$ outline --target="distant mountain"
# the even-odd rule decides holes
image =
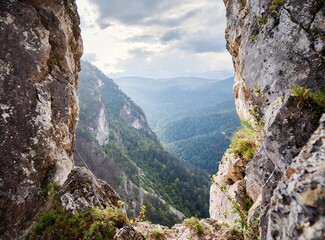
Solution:
[[[239,125],[239,120],[235,110],[235,106],[232,93],[233,79],[218,80],[198,78],[153,79],[133,77],[115,79],[119,85],[144,111],[148,117],[148,121],[150,125],[157,134],[159,139],[168,150],[184,160],[212,174],[216,172],[218,167],[217,163],[221,158],[224,152],[229,146],[229,139],[232,134]]]
[[[216,104],[227,101],[233,101],[232,88],[233,83],[231,78],[222,81],[198,78],[187,78],[153,79],[134,77],[127,77],[115,79],[116,82],[124,92],[134,100],[146,113],[150,125],[155,131],[161,126],[160,123],[175,119],[176,118],[209,112]]]
[[[141,205],[146,205],[148,220],[170,226],[186,216],[196,215],[202,217],[208,217],[209,179],[207,174],[194,168],[165,151],[150,128],[143,112],[129,97],[122,92],[116,84],[98,69],[86,62],[82,62],[82,70],[80,74],[79,99],[80,103],[80,119],[77,134],[77,139],[75,159],[79,165],[86,163],[96,176],[110,183],[118,192],[127,205],[127,210],[130,217],[136,217],[139,213]]]

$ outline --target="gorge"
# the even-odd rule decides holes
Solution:
[[[247,155],[233,143],[224,155],[217,174],[213,176],[210,194],[210,218],[201,220],[193,217],[170,228],[142,221],[141,217],[132,222],[127,218],[124,204],[114,189],[105,182],[96,178],[89,170],[74,166],[73,155],[79,109],[77,97],[78,79],[82,46],[76,1],[58,0],[49,1],[33,0],[1,0],[0,5],[0,134],[1,161],[0,170],[0,239],[126,239],[323,239],[325,232],[325,137],[324,133],[325,123],[325,41],[325,5],[323,0],[266,0],[260,1],[244,0],[224,1],[227,11],[227,26],[226,33],[227,47],[232,56],[235,70],[234,92],[237,112],[241,120],[246,120],[246,126],[250,132],[257,150]],[[105,144],[111,137],[98,134],[96,138],[100,144]],[[108,128],[102,115],[100,128]]]

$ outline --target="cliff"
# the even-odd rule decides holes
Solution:
[[[41,191],[52,181],[62,184],[66,179],[73,166],[73,148],[78,115],[77,83],[77,73],[80,67],[79,62],[82,52],[82,44],[80,36],[79,21],[75,1],[39,1],[35,0],[11,1],[3,0],[0,4],[0,40],[1,44],[0,53],[0,136],[1,155],[0,178],[0,216],[0,232],[4,239],[14,239],[21,234],[29,226],[32,219],[47,203]]]
[[[276,239],[321,239],[324,235],[324,214],[323,207],[320,203],[324,201],[324,183],[317,178],[324,176],[321,170],[324,163],[324,138],[321,133],[325,130],[322,122],[319,127],[320,116],[325,112],[325,90],[324,35],[325,31],[324,16],[324,1],[287,1],[283,0],[254,1],[225,1],[228,22],[226,32],[227,47],[232,56],[235,69],[234,95],[238,114],[245,124],[246,133],[244,137],[238,133],[223,158],[218,173],[214,176],[210,194],[210,214],[212,218],[222,220],[231,226],[239,226],[247,238]]]

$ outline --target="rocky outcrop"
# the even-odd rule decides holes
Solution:
[[[323,102],[320,107],[311,98],[312,94],[324,92],[325,82],[325,68],[324,57],[325,45],[323,40],[325,31],[324,17],[325,11],[324,1],[313,0],[309,1],[273,0],[258,1],[244,0],[229,1],[225,0],[228,21],[226,32],[227,47],[232,56],[235,69],[235,82],[234,89],[237,111],[242,120],[249,120],[255,126],[255,130],[259,132],[260,148],[250,162],[234,178],[234,164],[228,164],[229,157],[225,156],[222,161],[222,165],[226,167],[220,169],[218,175],[214,179],[220,181],[220,175],[230,179],[222,189],[234,199],[237,194],[230,194],[230,190],[240,193],[235,186],[244,179],[246,183],[247,200],[251,199],[254,203],[247,214],[248,225],[253,226],[251,221],[255,218],[259,223],[259,232],[262,239],[279,237],[277,239],[294,238],[293,230],[286,230],[287,224],[272,226],[274,218],[274,210],[268,215],[271,197],[277,197],[288,183],[279,182],[291,168],[289,167],[293,160],[301,151],[310,137],[318,126],[319,113],[325,111]],[[211,202],[224,204],[222,192],[215,194],[218,185],[214,184],[211,189]],[[210,212],[214,218],[220,217],[219,206],[211,205]],[[296,214],[296,210],[285,204],[286,213]],[[318,211],[313,217],[323,219]],[[293,185],[290,185],[293,196],[298,189],[292,190]],[[277,186],[280,193],[272,193]],[[315,231],[320,227],[315,225],[311,228]],[[282,208],[273,205],[272,209]],[[300,93],[295,92],[294,88],[299,89]],[[312,175],[307,177],[311,182]],[[302,220],[306,218],[299,215]],[[232,220],[227,221],[232,224]]]
[[[72,211],[74,214],[78,211],[84,211],[90,208],[97,207],[103,208],[110,207],[116,208],[120,206],[119,205],[120,198],[112,187],[105,182],[97,178],[93,175],[91,171],[84,168],[79,168],[77,167],[70,173],[67,180],[57,193],[59,196],[63,209],[67,211]]]
[[[229,230],[229,228],[218,224],[217,221],[210,219],[199,220],[195,218],[186,219],[182,224],[175,224],[172,228],[168,228],[163,226],[146,222],[140,222],[133,224],[133,228],[138,232],[145,236],[145,239],[152,240],[156,239],[171,240],[212,240],[216,239],[223,240],[237,239],[237,232]]]
[[[42,191],[53,181],[62,184],[66,179],[73,166],[73,148],[78,115],[77,84],[77,73],[79,69],[79,59],[82,53],[82,44],[80,36],[79,21],[75,1],[66,1],[62,0],[52,1],[27,0],[23,1],[13,0],[2,0],[0,4],[0,109],[0,147],[1,151],[0,182],[0,239],[17,239],[29,225],[34,216],[45,206],[46,200]]]

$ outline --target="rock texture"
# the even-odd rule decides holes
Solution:
[[[185,221],[181,224],[176,224],[170,229],[166,227],[159,225],[153,224],[146,222],[142,222],[136,223],[132,226],[136,231],[142,234],[146,238],[144,239],[153,240],[157,239],[170,240],[216,240],[214,239],[223,240],[227,240],[236,239],[236,233],[232,232],[228,227],[222,226],[217,223],[217,221],[210,219],[205,219],[195,223],[189,223]]]
[[[277,225],[280,229],[272,230],[272,219],[276,219],[274,210],[268,215],[269,204],[274,190],[278,185],[279,190],[288,185],[278,182],[286,173],[293,160],[300,152],[319,124],[312,106],[303,101],[303,96],[294,96],[291,90],[292,86],[298,86],[313,93],[321,91],[325,84],[325,71],[324,54],[325,50],[324,37],[325,29],[324,18],[325,10],[324,1],[308,0],[295,1],[291,0],[267,0],[261,1],[243,0],[225,1],[228,19],[226,33],[227,47],[232,56],[235,69],[235,82],[234,89],[237,111],[242,120],[250,120],[260,132],[261,147],[252,160],[244,167],[244,171],[237,173],[233,171],[233,164],[228,164],[229,156],[224,157],[221,164],[226,167],[220,169],[214,180],[221,181],[220,176],[223,176],[224,189],[229,193],[235,188],[236,184],[245,179],[248,198],[253,200],[254,204],[248,212],[248,221],[252,221],[252,216],[257,216],[259,223],[260,239],[272,238],[279,235],[279,239],[288,239],[295,238],[292,231],[285,230],[285,224]],[[213,218],[220,217],[220,203],[224,204],[223,198],[215,183],[211,189],[210,203],[219,203],[219,205],[210,205],[210,213]],[[293,208],[286,207],[287,214],[294,215],[301,211]],[[317,211],[315,219],[321,218],[321,213]],[[233,224],[231,217],[228,223]],[[279,209],[274,205],[271,209]],[[315,224],[314,229],[320,228]],[[224,180],[231,177],[231,181]],[[295,188],[292,193],[299,190]],[[234,178],[234,172],[238,177]],[[307,177],[311,181],[311,176]]]
[[[58,190],[58,194],[60,198],[61,204],[64,210],[68,211],[72,211],[74,214],[78,211],[83,211],[93,207],[99,207],[103,208],[110,207],[116,208],[120,206],[119,205],[120,198],[113,188],[105,182],[101,180],[96,178],[91,171],[84,168],[79,168],[77,167],[70,173],[67,180],[62,187]]]
[[[29,225],[34,216],[44,207],[46,201],[42,191],[52,181],[62,184],[66,179],[73,166],[73,148],[78,115],[77,86],[77,73],[79,69],[79,62],[82,52],[82,44],[80,36],[79,21],[75,1],[66,1],[62,0],[50,1],[28,0],[21,1],[15,0],[1,0],[0,5],[0,146],[1,151],[0,182],[0,239],[17,239]]]
[[[279,183],[272,198],[269,214],[268,233],[267,238],[272,239],[325,239],[325,147],[325,115],[324,113],[319,127],[312,136],[306,145],[288,168],[284,177]]]
[[[234,202],[231,200],[234,200],[240,205],[242,209],[246,209],[246,201],[247,197],[246,190],[246,184],[244,178],[245,168],[237,167],[246,162],[238,158],[234,158],[233,155],[228,152],[226,152],[219,166],[219,172],[211,178],[213,183],[210,190],[210,217],[217,220],[221,222],[226,222],[230,227],[235,227],[236,221],[240,221],[240,216],[239,212],[234,210]]]

